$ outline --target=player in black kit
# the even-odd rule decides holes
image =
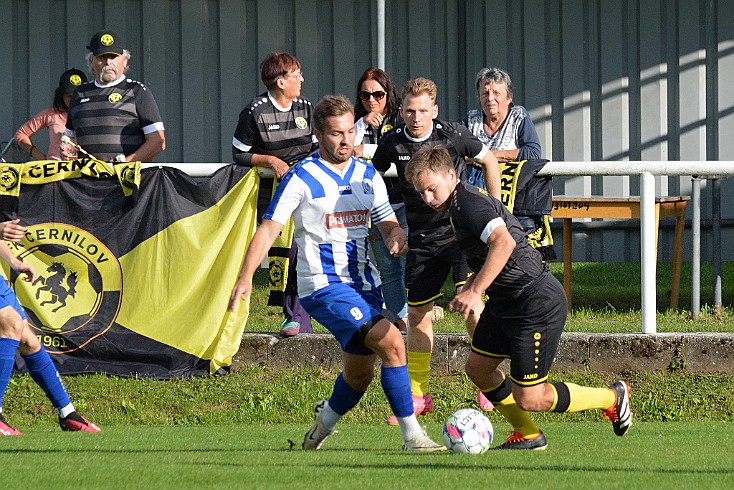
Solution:
[[[512,435],[496,449],[546,449],[546,438],[529,416],[528,411],[574,412],[598,408],[612,422],[615,434],[623,436],[632,424],[629,402],[629,386],[623,381],[616,381],[607,388],[592,388],[564,382],[548,383],[547,379],[566,320],[567,304],[564,289],[542,261],[539,252],[531,247],[520,224],[501,202],[483,190],[460,181],[447,150],[442,148],[423,148],[415,154],[406,168],[405,175],[426,204],[438,211],[449,211],[457,242],[473,273],[462,290],[451,301],[449,307],[467,318],[475,308],[482,306],[482,295],[486,293],[488,298],[475,330],[466,367],[467,375],[513,426]],[[512,359],[509,380],[497,367],[506,358]]]
[[[433,411],[433,401],[429,391],[429,379],[433,340],[432,318],[434,301],[442,296],[441,289],[451,270],[457,290],[465,283],[469,270],[465,260],[455,243],[447,212],[438,212],[425,204],[404,176],[405,168],[413,154],[422,147],[439,145],[448,149],[457,175],[464,179],[467,161],[488,163],[483,166],[488,188],[499,197],[499,169],[496,158],[482,143],[463,126],[437,120],[438,108],[435,102],[437,89],[435,83],[425,78],[416,78],[405,83],[402,93],[402,113],[405,123],[383,137],[371,161],[378,171],[387,171],[391,164],[395,164],[404,201],[409,232],[409,251],[406,261],[405,281],[408,299],[408,370],[410,375],[415,411],[418,415]],[[472,335],[479,310],[466,322],[467,332]],[[392,416],[387,422],[393,426],[398,422]]]

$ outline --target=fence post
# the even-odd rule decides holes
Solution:
[[[655,193],[655,178],[651,172],[645,171],[640,173],[640,197],[641,259],[642,333],[656,334],[656,269],[657,263],[656,248]]]
[[[700,265],[701,219],[700,207],[701,205],[701,180],[698,176],[693,176],[692,181],[692,203],[693,207],[692,214],[692,224],[691,228],[692,234],[692,250],[691,273],[691,318],[695,320],[699,319],[700,313]]]

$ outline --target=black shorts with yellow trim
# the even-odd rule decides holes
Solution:
[[[442,296],[441,291],[449,272],[453,271],[453,279],[456,287],[462,286],[466,281],[470,271],[465,258],[455,241],[435,250],[419,249],[411,249],[406,258],[405,281],[409,306],[421,306],[436,300]]]
[[[554,359],[565,324],[567,315],[567,303],[565,293],[562,286],[552,274],[545,273],[512,298],[497,299],[490,296],[478,323],[472,341],[472,351],[480,355],[496,358],[511,358],[511,367],[510,378],[514,383],[524,386],[531,386],[545,382]]]

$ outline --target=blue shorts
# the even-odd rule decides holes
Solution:
[[[344,352],[357,355],[368,355],[374,353],[364,345],[364,335],[354,335],[365,325],[373,325],[382,318],[382,306],[383,300],[379,290],[360,290],[349,284],[341,283],[336,283],[321,289],[308,296],[300,298],[301,304],[310,315],[330,331],[339,343]]]
[[[23,320],[26,320],[27,317],[23,308],[20,304],[13,290],[9,286],[7,282],[4,278],[0,278],[0,309],[10,306],[14,308],[20,315]]]

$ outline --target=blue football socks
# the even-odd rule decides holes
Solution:
[[[71,401],[59,375],[58,371],[49,355],[42,346],[39,351],[35,353],[27,355],[22,355],[30,375],[37,384],[42,388],[53,405],[59,411],[71,405]],[[69,411],[73,411],[73,407]]]
[[[330,408],[339,415],[344,415],[356,405],[365,393],[356,390],[347,384],[343,377],[343,372],[338,375],[335,381],[332,394],[328,401]]]
[[[20,342],[18,340],[7,338],[0,338],[0,411],[2,408],[2,400],[10,380],[15,360],[15,353],[19,346]]]
[[[381,366],[381,382],[383,390],[387,398],[393,413],[399,418],[407,417],[414,414],[414,410],[410,386],[410,379],[408,373],[407,365],[402,366],[392,367]]]

